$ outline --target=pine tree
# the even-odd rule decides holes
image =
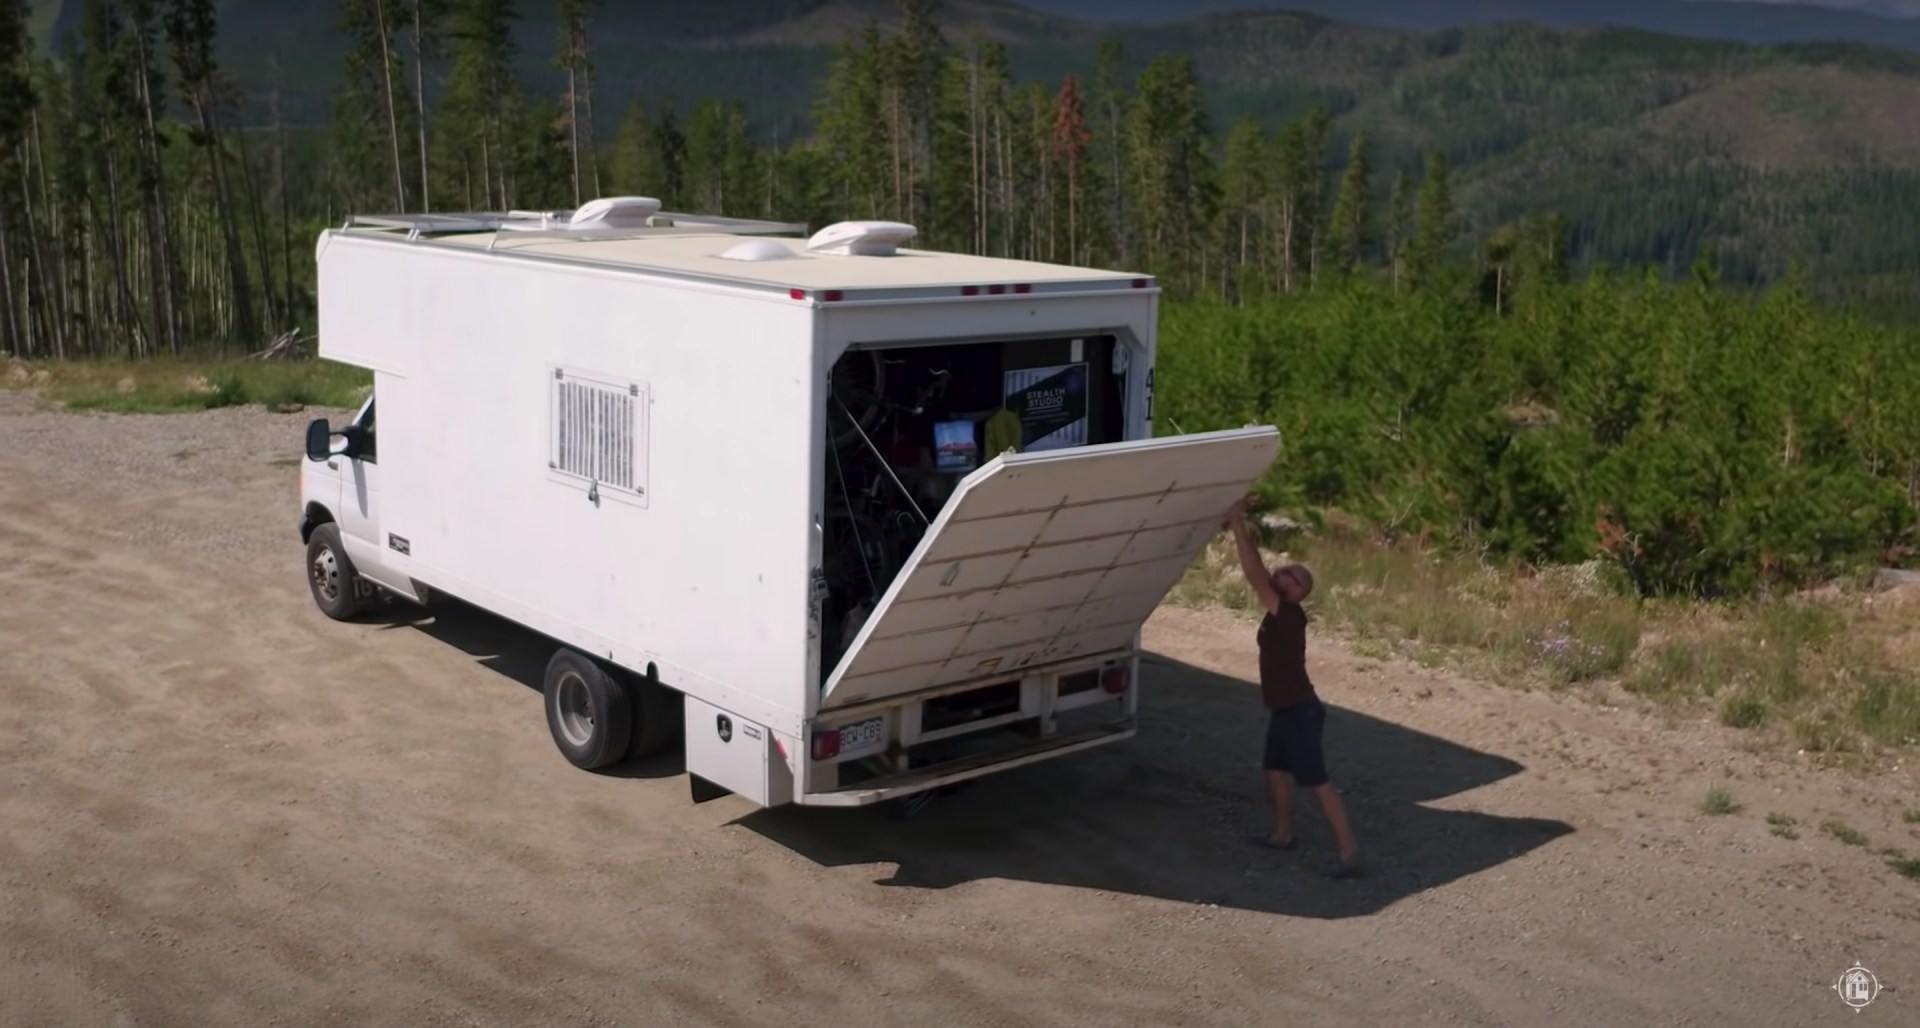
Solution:
[[[20,181],[27,138],[28,113],[38,104],[26,64],[31,41],[27,29],[28,10],[24,0],[0,0],[0,352],[28,355],[30,334],[24,311],[30,286],[23,275],[16,281],[15,233],[16,211],[24,208],[27,197],[19,197],[20,208],[16,208],[13,182]]]
[[[1413,191],[1405,172],[1396,172],[1390,188],[1388,219],[1387,257],[1389,265],[1389,280],[1397,291],[1407,277],[1409,256],[1413,227]]]
[[[670,98],[664,102],[661,115],[653,130],[653,137],[661,178],[658,192],[651,194],[672,210],[681,210],[690,205],[692,186],[689,179],[690,161],[688,136],[681,126],[674,100]]]
[[[1427,281],[1441,268],[1458,234],[1457,214],[1453,203],[1447,161],[1443,152],[1435,151],[1428,156],[1425,178],[1419,192],[1409,270],[1417,283]]]
[[[905,159],[896,190],[896,207],[909,222],[921,219],[923,204],[920,185],[931,157],[931,126],[935,99],[949,48],[933,15],[933,0],[899,0],[901,24],[886,48],[886,76],[896,101],[897,113],[889,135],[897,160]]]
[[[1249,264],[1259,261],[1263,228],[1259,215],[1268,202],[1271,160],[1266,132],[1258,120],[1249,116],[1235,124],[1226,139],[1223,171],[1225,187],[1224,210],[1227,217],[1223,226],[1231,229],[1235,268],[1234,281],[1242,287],[1253,278],[1248,272]]]
[[[1370,141],[1366,132],[1360,130],[1351,140],[1346,167],[1343,172],[1331,219],[1330,248],[1335,268],[1343,275],[1350,275],[1364,264],[1372,238],[1372,171],[1370,157]]]
[[[1052,154],[1060,163],[1067,188],[1068,228],[1068,263],[1079,263],[1083,261],[1080,244],[1079,207],[1082,174],[1092,133],[1086,122],[1085,112],[1074,75],[1067,74],[1053,103],[1053,114],[1049,141]]]
[[[343,0],[340,27],[348,41],[345,76],[336,100],[333,124],[337,130],[334,146],[336,158],[346,160],[355,198],[371,206],[371,198],[362,192],[367,160],[386,165],[390,179],[392,208],[397,214],[408,210],[402,154],[404,135],[400,114],[407,106],[404,70],[395,37],[399,26],[409,16],[402,0]]]
[[[128,246],[123,234],[128,224],[123,182],[133,161],[128,139],[133,135],[135,101],[127,57],[124,15],[110,0],[91,0],[83,7],[80,28],[86,50],[81,63],[81,137],[87,157],[90,185],[87,209],[92,226],[103,227],[112,287],[109,313],[100,319],[102,329],[109,325],[118,332],[128,333],[124,343],[129,356],[141,353],[146,332],[140,321],[126,258]]]
[[[442,56],[441,28],[447,16],[447,0],[411,0],[412,19],[409,31],[415,77],[414,90],[418,176],[422,212],[431,212],[431,174],[425,70],[427,63]]]
[[[1217,194],[1205,115],[1200,103],[1197,77],[1191,57],[1164,55],[1155,58],[1139,78],[1128,130],[1131,181],[1129,190],[1149,268],[1174,270],[1184,289],[1197,288],[1205,270],[1195,259],[1212,218]]]
[[[568,134],[567,144],[571,163],[572,202],[576,208],[581,204],[582,175],[581,164],[581,115],[586,114],[585,138],[588,150],[589,172],[593,170],[594,138],[590,104],[587,99],[592,64],[587,30],[590,17],[604,0],[557,0],[555,12],[559,27],[559,43],[553,64],[566,72],[566,90],[563,102],[563,118]]]
[[[512,0],[451,0],[446,17],[452,60],[446,96],[440,111],[441,127],[432,137],[441,148],[441,170],[451,184],[458,183],[470,209],[493,206],[503,210],[515,206],[513,157],[515,129],[523,123],[525,101],[514,71],[517,50],[512,33],[519,16]]]
[[[1100,159],[1109,172],[1105,218],[1109,234],[1109,263],[1128,266],[1133,260],[1134,230],[1128,219],[1129,200],[1125,186],[1128,147],[1125,136],[1125,115],[1131,104],[1123,79],[1124,50],[1120,39],[1107,37],[1100,42],[1097,53],[1095,87],[1096,101],[1102,115],[1104,132],[1097,134]]]
[[[1300,122],[1298,164],[1293,170],[1297,177],[1294,184],[1297,200],[1294,206],[1299,222],[1298,238],[1300,246],[1298,261],[1309,283],[1318,283],[1326,245],[1328,152],[1332,134],[1332,118],[1324,107],[1316,106],[1309,110]]]
[[[882,177],[891,140],[887,137],[884,104],[881,41],[877,27],[869,24],[859,44],[844,39],[835,49],[827,80],[815,99],[814,120],[820,139],[837,167],[836,190],[841,208],[862,217],[879,217],[886,208],[886,187]]]
[[[609,157],[609,179],[612,189],[619,194],[652,196],[665,202],[668,198],[660,194],[665,178],[657,137],[648,119],[644,100],[637,98],[631,101],[613,140]]]

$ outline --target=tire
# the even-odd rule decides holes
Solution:
[[[336,524],[329,522],[317,526],[310,535],[306,556],[307,580],[315,603],[327,617],[342,621],[351,620],[364,609],[359,577],[345,550]]]
[[[570,763],[584,770],[598,770],[626,757],[633,729],[633,706],[627,686],[593,660],[571,649],[561,649],[549,660],[543,683],[546,716],[555,744]]]

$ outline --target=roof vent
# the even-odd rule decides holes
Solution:
[[[792,259],[798,256],[784,244],[771,239],[755,239],[734,246],[719,255],[723,259],[742,261],[766,261]]]
[[[654,198],[631,196],[597,198],[574,211],[567,223],[569,228],[594,227],[627,228],[642,228],[648,226],[650,217],[661,210],[661,202]]]
[[[918,232],[913,226],[898,222],[882,221],[855,221],[837,223],[824,228],[810,238],[807,245],[809,251],[816,253],[855,256],[890,256],[895,254],[897,247],[914,237]]]

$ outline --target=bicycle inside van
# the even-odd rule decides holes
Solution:
[[[1125,439],[1127,348],[1111,335],[1078,335],[1069,337],[851,348],[835,363],[827,405],[825,480],[826,494],[822,676],[829,675],[962,477],[1000,454],[1101,444]]]

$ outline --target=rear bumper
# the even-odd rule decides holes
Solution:
[[[848,788],[801,795],[797,800],[801,805],[843,807],[863,806],[891,800],[1053,758],[1132,738],[1138,730],[1132,717],[1122,721],[1085,732],[1044,738],[1017,747],[964,757],[879,778],[868,779]]]

